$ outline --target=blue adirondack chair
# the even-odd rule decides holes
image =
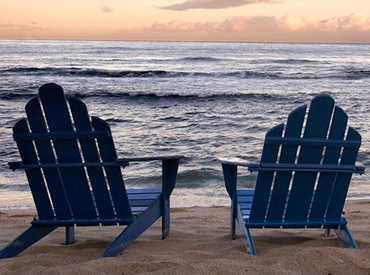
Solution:
[[[66,244],[74,243],[74,226],[126,225],[125,229],[106,249],[103,256],[115,256],[123,250],[157,220],[162,216],[162,238],[166,238],[170,229],[169,198],[175,185],[179,161],[183,156],[174,156],[118,159],[109,126],[106,122],[96,117],[89,117],[85,104],[77,98],[64,96],[62,87],[51,83],[42,86],[39,90],[39,96],[30,100],[26,106],[27,119],[23,119],[17,122],[13,129],[13,135],[18,147],[22,161],[10,163],[11,169],[24,168],[34,200],[38,215],[31,223],[30,227],[0,252],[0,258],[7,258],[15,256],[57,228],[66,227]],[[121,167],[129,166],[129,162],[158,160],[162,161],[162,189],[144,189],[126,190],[121,172]]]
[[[300,107],[290,113],[286,125],[281,124],[269,130],[266,135],[261,159],[259,164],[249,164],[241,159],[220,159],[222,166],[226,188],[232,202],[231,209],[231,237],[235,239],[235,222],[236,220],[247,250],[252,254],[256,254],[250,230],[252,228],[325,228],[328,235],[333,230],[345,247],[356,248],[356,244],[352,237],[342,213],[350,181],[353,173],[364,173],[365,168],[355,164],[361,142],[361,137],[356,130],[347,126],[347,116],[343,110],[335,105],[334,101],[329,95],[321,94],[313,99],[306,118],[306,106]],[[243,189],[237,186],[237,166],[244,166],[251,172],[258,171],[256,182],[254,190]]]

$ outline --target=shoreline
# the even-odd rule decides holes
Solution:
[[[324,229],[253,229],[252,234],[256,246],[257,256],[246,254],[243,242],[239,234],[236,240],[231,240],[229,236],[229,206],[206,207],[171,208],[171,232],[169,238],[161,241],[161,221],[158,221],[119,255],[113,258],[101,258],[105,248],[122,230],[123,226],[91,227],[75,227],[76,239],[75,244],[68,246],[62,244],[64,240],[64,229],[58,229],[14,258],[0,260],[0,274],[164,274],[320,274],[370,274],[370,232],[368,226],[370,219],[370,200],[347,200],[345,207],[345,216],[348,222],[348,226],[359,248],[355,249],[346,249],[341,247],[337,238],[333,233],[330,237],[324,237]],[[2,248],[27,228],[36,212],[32,210],[1,210],[0,215],[0,247]]]

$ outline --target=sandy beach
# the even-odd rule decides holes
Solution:
[[[252,256],[245,253],[244,245],[241,239],[231,240],[229,236],[229,207],[198,208],[172,208],[171,213],[171,233],[169,239],[161,240],[161,225],[159,221],[128,247],[125,251],[115,258],[101,258],[104,249],[123,228],[118,226],[102,227],[76,227],[76,243],[69,246],[63,245],[64,229],[59,229],[14,258],[0,260],[0,274],[168,274],[328,274],[370,274],[370,232],[369,227],[370,215],[370,200],[346,201],[345,214],[354,238],[360,249],[342,249],[336,236],[324,237],[322,229],[275,230],[259,229],[252,230],[258,255]],[[33,211],[1,211],[0,216],[0,244],[1,248],[28,227],[29,223],[35,214]]]

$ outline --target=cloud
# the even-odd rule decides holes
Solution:
[[[47,30],[47,28],[38,26],[38,23],[36,22],[32,22],[28,25],[24,24],[18,24],[4,23],[0,23],[0,29],[5,29],[11,31],[32,31],[43,30]]]
[[[295,31],[306,28],[316,28],[320,25],[316,17],[312,16],[303,17],[299,16],[285,16],[281,18],[280,18],[277,22],[279,28],[291,31]]]
[[[354,29],[366,31],[370,30],[370,17],[365,15],[366,14],[358,13],[354,13],[349,16],[345,16],[340,18],[334,18],[327,20],[322,20],[320,23],[321,28],[324,29],[332,31],[339,30],[337,29],[344,30],[356,30]]]
[[[355,13],[350,15],[337,18],[332,18],[323,20],[319,19],[314,16],[300,16],[290,15],[282,17],[265,16],[247,17],[235,17],[222,21],[191,23],[177,20],[165,23],[155,23],[145,28],[128,30],[121,30],[114,34],[116,38],[124,39],[165,40],[177,40],[181,41],[185,40],[206,41],[236,41],[259,42],[343,42],[347,43],[362,42],[370,43],[370,37],[368,34],[370,30],[370,16],[359,13]]]
[[[188,1],[178,4],[171,5],[169,6],[161,7],[161,9],[181,11],[189,10],[190,9],[220,9],[233,7],[237,7],[250,4],[261,3],[274,4],[283,2],[284,1],[276,0],[188,0]]]
[[[32,39],[45,38],[45,35],[49,29],[45,27],[41,26],[36,22],[31,22],[28,24],[21,24],[7,23],[3,22],[5,23],[0,23],[0,39]]]
[[[278,23],[280,28],[292,31],[300,31],[309,29],[313,29],[321,31],[332,31],[355,30],[362,31],[370,30],[370,17],[364,14],[360,13],[355,13],[350,15],[338,18],[335,17],[330,19],[320,20],[313,16],[304,17],[300,16],[286,16],[279,19]]]
[[[109,13],[113,12],[113,9],[111,7],[105,6],[101,6],[100,9],[101,12],[105,13]]]

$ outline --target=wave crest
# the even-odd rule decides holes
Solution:
[[[107,70],[101,69],[79,68],[74,67],[66,68],[59,68],[47,67],[43,68],[29,67],[19,67],[15,68],[1,69],[0,73],[4,74],[19,75],[34,75],[38,76],[43,75],[71,76],[84,77],[124,78],[151,78],[156,77],[160,78],[197,77],[203,77],[218,78],[226,77],[249,78],[260,78],[283,79],[355,79],[370,78],[370,71],[361,69],[345,69],[330,73],[315,73],[305,72],[295,73],[269,72],[246,70],[227,72],[187,72],[177,71],[155,70]]]

